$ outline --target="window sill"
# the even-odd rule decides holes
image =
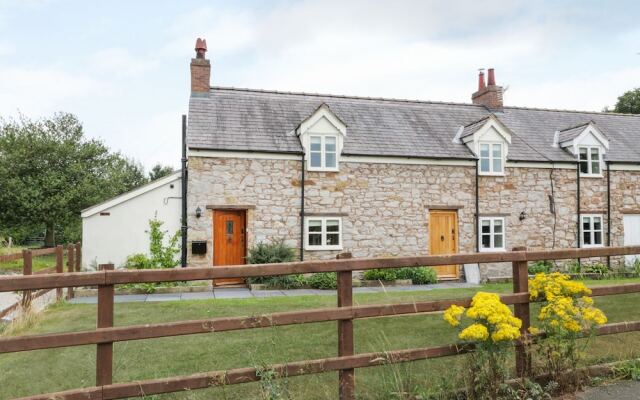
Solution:
[[[591,244],[593,245],[585,244],[581,244],[581,247],[584,248],[599,248],[606,247],[602,244]]]
[[[593,178],[597,179],[600,178],[604,178],[604,175],[602,174],[585,174],[581,173],[580,176],[582,178]]]
[[[506,252],[506,248],[480,248],[479,252],[483,253],[484,252]]]
[[[481,176],[488,176],[499,177],[503,177],[507,175],[504,172],[500,173],[494,173],[482,172],[478,172],[478,175]]]
[[[339,172],[339,169],[337,168],[330,168],[332,169],[324,168],[314,168],[308,167],[307,170],[309,172]]]
[[[305,246],[305,251],[328,251],[343,250],[343,246]]]

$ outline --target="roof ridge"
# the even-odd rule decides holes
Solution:
[[[391,102],[411,103],[422,104],[431,104],[450,105],[467,106],[485,108],[483,105],[479,105],[468,103],[445,101],[420,100],[416,99],[406,99],[386,97],[360,96],[352,95],[343,95],[318,93],[302,92],[285,91],[262,89],[243,88],[235,87],[211,86],[210,89],[235,91],[261,93],[281,94],[305,96],[322,97],[339,98],[361,100],[386,101]]]
[[[487,108],[482,105],[470,103],[447,101],[424,100],[387,97],[344,95],[321,93],[300,92],[263,89],[245,88],[229,86],[211,86],[209,90],[214,89],[244,92],[281,94],[319,97],[342,98],[347,99],[383,101],[405,103],[466,106],[478,108]],[[630,117],[640,118],[640,114],[630,114],[610,112],[563,109],[558,109],[539,107],[513,106],[504,106],[503,109],[513,109],[539,111],[560,112],[564,112],[585,114],[604,115]]]
[[[561,130],[558,132],[564,132],[575,129],[581,127],[587,126],[593,123],[594,124],[596,123],[592,120],[591,120],[585,123],[581,123],[577,125],[572,126]]]

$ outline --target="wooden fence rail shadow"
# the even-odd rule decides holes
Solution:
[[[509,252],[477,253],[449,255],[355,259],[343,254],[335,260],[294,262],[290,263],[162,270],[114,270],[111,264],[101,265],[99,271],[82,273],[74,272],[45,275],[32,275],[0,277],[0,291],[20,291],[47,290],[67,287],[98,286],[97,329],[86,331],[0,338],[0,354],[71,346],[96,345],[96,386],[31,396],[23,399],[118,399],[176,392],[257,381],[262,374],[254,368],[243,368],[131,382],[113,383],[113,343],[117,342],[196,334],[332,321],[337,321],[338,345],[338,356],[268,366],[278,378],[337,371],[339,375],[338,393],[340,399],[355,399],[355,369],[456,355],[473,350],[471,345],[452,344],[441,346],[354,354],[353,319],[414,314],[444,310],[453,304],[468,306],[472,298],[392,304],[353,306],[352,271],[369,269],[497,262],[511,262],[513,273],[513,293],[501,295],[502,302],[514,306],[515,313],[523,322],[522,333],[526,335],[530,321],[527,262],[534,261],[616,256],[640,254],[640,246],[529,251],[522,247]],[[114,284],[201,280],[207,279],[296,274],[315,272],[336,272],[338,281],[337,307],[301,311],[283,312],[247,317],[227,317],[142,325],[114,327]],[[640,320],[603,325],[597,329],[597,336],[640,331]],[[592,289],[592,296],[640,293],[640,283],[596,287]],[[515,343],[516,373],[522,376],[526,371],[528,364],[522,343]]]
[[[23,263],[22,276],[50,274],[55,273],[63,274],[64,270],[64,245],[59,245],[55,247],[39,249],[28,249],[22,250],[22,252],[4,255],[0,255],[0,262],[8,262],[22,259]],[[23,292],[21,300],[3,309],[0,309],[0,318],[10,314],[21,306],[25,308],[29,308],[33,300],[46,294],[52,289],[46,288],[35,292],[27,290]],[[68,244],[67,249],[68,255],[67,260],[68,272],[80,272],[81,268],[81,242],[73,244]],[[33,273],[33,257],[55,254],[56,258],[55,265]],[[63,288],[56,288],[56,299],[59,300],[63,298]],[[73,288],[69,288],[67,298],[73,298]]]

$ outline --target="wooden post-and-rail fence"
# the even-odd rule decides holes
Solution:
[[[495,262],[511,262],[514,280],[513,293],[500,295],[505,304],[514,305],[515,315],[523,321],[522,333],[526,335],[530,323],[527,263],[533,261],[615,256],[640,254],[640,246],[592,248],[530,251],[520,247],[508,252],[479,253],[448,255],[354,259],[347,255],[329,261],[309,261],[275,264],[145,270],[114,270],[112,265],[103,265],[95,272],[0,277],[0,291],[24,291],[86,286],[98,286],[97,328],[93,330],[0,338],[0,354],[75,346],[97,345],[95,385],[56,393],[34,395],[24,399],[118,399],[184,391],[259,381],[263,375],[257,368],[242,368],[128,382],[113,383],[113,343],[118,342],[197,334],[215,334],[219,332],[336,321],[338,334],[338,356],[270,365],[271,377],[289,377],[338,371],[339,383],[337,390],[341,399],[355,399],[355,369],[451,356],[473,351],[473,345],[456,343],[441,346],[382,351],[355,354],[353,323],[355,319],[408,315],[445,310],[453,304],[469,307],[471,298],[357,306],[353,306],[352,272],[357,270]],[[114,326],[114,286],[119,284],[239,278],[336,271],[338,280],[337,307],[298,311],[282,312],[246,317],[225,317],[128,326]],[[640,283],[592,287],[592,296],[640,293]],[[606,324],[598,328],[595,333],[601,335],[640,331],[640,320]],[[516,370],[521,377],[527,373],[529,363],[521,341],[515,344]]]
[[[53,248],[33,249],[25,249],[21,251],[23,252],[4,255],[0,255],[0,262],[7,262],[22,259],[23,264],[22,271],[22,276],[41,275],[56,273],[59,274],[64,274],[64,245],[59,245]],[[4,309],[0,309],[0,318],[10,314],[16,310],[21,306],[25,309],[29,308],[33,300],[42,296],[52,289],[44,289],[36,292],[29,290],[23,291],[21,300]],[[68,272],[80,272],[81,268],[81,242],[67,245],[67,264]],[[41,256],[49,255],[55,253],[55,266],[48,267],[35,272],[33,270],[33,258]],[[63,298],[63,288],[60,287],[56,289],[56,299],[59,300]],[[68,289],[67,299],[73,298],[73,286]]]

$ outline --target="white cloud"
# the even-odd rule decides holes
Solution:
[[[13,115],[19,110],[26,114],[34,114],[39,116],[63,110],[69,105],[100,93],[108,93],[111,89],[109,84],[95,79],[87,75],[74,73],[54,68],[43,68],[39,69],[20,67],[0,67],[0,109],[0,113],[4,115]]]
[[[142,54],[132,55],[128,50],[121,48],[108,48],[99,51],[91,55],[89,59],[89,66],[95,71],[100,72],[114,76],[123,77],[127,77],[136,76],[155,68],[158,64],[157,60],[151,59],[143,53]]]

